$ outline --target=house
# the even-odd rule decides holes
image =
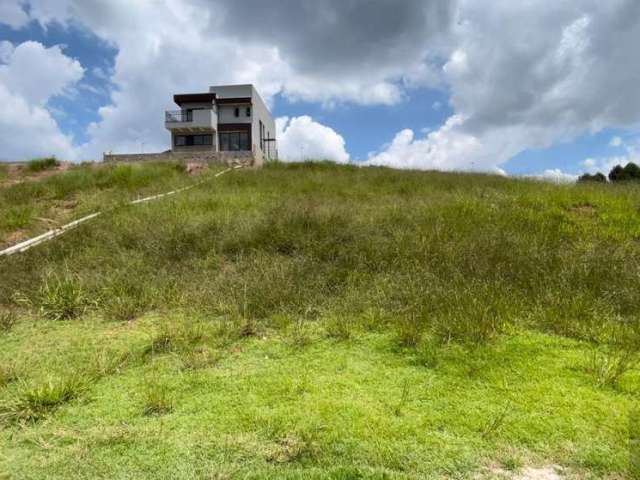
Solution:
[[[223,156],[227,151],[229,156],[252,156],[254,164],[260,164],[265,160],[277,158],[275,122],[268,109],[253,85],[245,85],[210,86],[208,93],[190,93],[174,95],[173,100],[181,109],[165,112],[165,126],[171,133],[171,152],[176,153],[207,153],[220,152]]]

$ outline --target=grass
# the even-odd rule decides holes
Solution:
[[[183,186],[191,181],[185,173],[183,164],[174,163],[140,165],[120,164],[105,165],[87,164],[76,165],[59,174],[33,179],[27,175],[17,178],[17,182],[0,188],[0,243],[10,243],[10,235],[20,233],[26,238],[85,215],[96,211],[109,210],[137,197],[166,191],[178,186]],[[26,172],[39,173],[33,166],[41,163],[29,162],[25,168]]]
[[[640,383],[637,356],[640,351],[640,191],[637,186],[586,185],[562,186],[482,175],[361,169],[323,164],[273,165],[258,171],[236,171],[172,198],[137,206],[119,206],[88,225],[22,254],[0,260],[0,312],[11,312],[11,325],[0,333],[0,365],[11,365],[17,377],[0,389],[0,404],[11,419],[0,432],[0,474],[33,478],[45,467],[50,477],[195,478],[427,478],[489,476],[492,464],[513,472],[530,465],[561,464],[575,474],[595,478],[631,478],[632,426]],[[82,208],[89,208],[91,194],[115,202],[117,195],[189,181],[174,166],[146,165],[116,174],[113,167],[61,174],[83,176],[69,192]],[[70,397],[45,391],[52,378],[58,391],[72,372],[79,386]],[[25,392],[42,390],[35,398],[59,398],[49,407],[38,409]],[[22,188],[43,188],[50,199],[54,176]],[[38,211],[42,202],[25,195],[23,204]],[[103,192],[98,185],[101,174],[110,178]]]
[[[47,170],[52,169],[56,167],[60,164],[55,157],[49,157],[45,158],[34,159],[28,162],[26,166],[26,170],[32,173],[41,172]]]

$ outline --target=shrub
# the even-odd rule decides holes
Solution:
[[[42,384],[31,385],[23,384],[14,398],[0,407],[0,417],[9,422],[22,421],[38,421],[64,404],[78,397],[86,388],[84,383],[76,377],[50,379]]]
[[[57,167],[59,164],[58,160],[54,157],[46,157],[48,158],[43,158],[31,160],[26,167],[27,171],[32,172],[39,172]]]
[[[80,283],[79,277],[69,274],[65,274],[61,276],[56,274],[49,274],[45,279],[43,284],[40,288],[37,297],[36,302],[39,307],[42,314],[47,318],[54,320],[62,320],[75,318],[83,314],[89,305],[89,301]]]
[[[159,416],[168,414],[174,411],[174,400],[168,387],[164,384],[154,382],[147,385],[146,386],[143,393],[143,414],[146,416]]]
[[[610,386],[615,386],[623,375],[640,364],[640,356],[638,352],[633,350],[618,346],[593,346],[589,355],[588,370],[594,377],[597,386],[601,387]]]

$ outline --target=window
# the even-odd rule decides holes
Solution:
[[[193,146],[212,145],[212,135],[176,135],[174,141],[175,146]]]
[[[235,117],[239,117],[240,115],[240,111],[239,107],[235,107],[234,112]]]
[[[264,125],[261,120],[260,122],[259,120],[259,126],[260,144],[260,148],[263,152],[264,150]]]
[[[251,107],[246,107],[246,117],[250,117],[251,115]]]
[[[249,132],[220,132],[219,135],[220,151],[246,151],[250,150],[249,141]]]

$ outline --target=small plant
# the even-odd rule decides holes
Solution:
[[[182,368],[186,370],[196,370],[208,368],[216,365],[220,361],[221,357],[220,352],[212,350],[205,346],[199,346],[181,356],[182,364]]]
[[[0,331],[7,331],[11,330],[17,321],[17,316],[15,312],[11,310],[0,309]]]
[[[143,414],[146,416],[159,416],[168,414],[174,411],[174,401],[170,391],[166,385],[159,383],[150,383],[145,388],[143,395]]]
[[[507,403],[504,408],[499,411],[496,415],[488,419],[486,423],[481,430],[481,438],[484,439],[492,435],[498,431],[504,424],[509,414],[511,405]]]
[[[17,380],[18,376],[14,365],[10,364],[0,364],[0,387],[4,386],[8,384]]]
[[[293,345],[300,348],[308,345],[311,341],[309,330],[306,319],[302,316],[298,316],[290,323],[289,330],[289,336]]]
[[[353,336],[353,329],[354,331],[353,320],[348,316],[330,315],[324,322],[324,326],[328,337],[338,340],[345,341],[350,340]]]
[[[439,358],[439,346],[433,339],[429,338],[427,339],[423,339],[416,348],[416,362],[421,366],[432,369],[438,366]]]
[[[623,375],[640,364],[640,357],[637,352],[627,349],[614,346],[596,347],[594,346],[590,352],[587,369],[594,377],[596,385],[600,387],[606,387],[615,386]]]
[[[51,378],[42,384],[34,385],[23,384],[18,392],[13,399],[0,407],[0,417],[11,422],[22,421],[37,421],[43,418],[64,404],[78,397],[86,388],[84,383],[76,377],[70,377],[66,378]]]
[[[393,411],[394,415],[398,417],[402,415],[404,409],[408,403],[410,398],[410,384],[408,378],[403,384],[400,397],[397,403],[393,407]]]
[[[84,291],[81,286],[79,278],[69,274],[61,276],[56,274],[50,274],[46,278],[38,293],[37,300],[41,313],[47,318],[54,320],[64,320],[78,317],[84,313],[89,303]]]
[[[279,439],[267,455],[267,461],[280,464],[298,461],[305,457],[309,457],[315,455],[315,448],[314,443],[308,438],[308,435],[303,435],[290,433]]]
[[[424,327],[423,323],[419,317],[412,313],[407,315],[401,315],[398,319],[395,325],[396,327],[396,342],[399,347],[404,348],[415,348],[419,345],[424,333]]]
[[[57,167],[59,164],[58,160],[54,157],[46,157],[48,158],[43,158],[31,160],[26,166],[26,170],[33,173],[39,172]]]

